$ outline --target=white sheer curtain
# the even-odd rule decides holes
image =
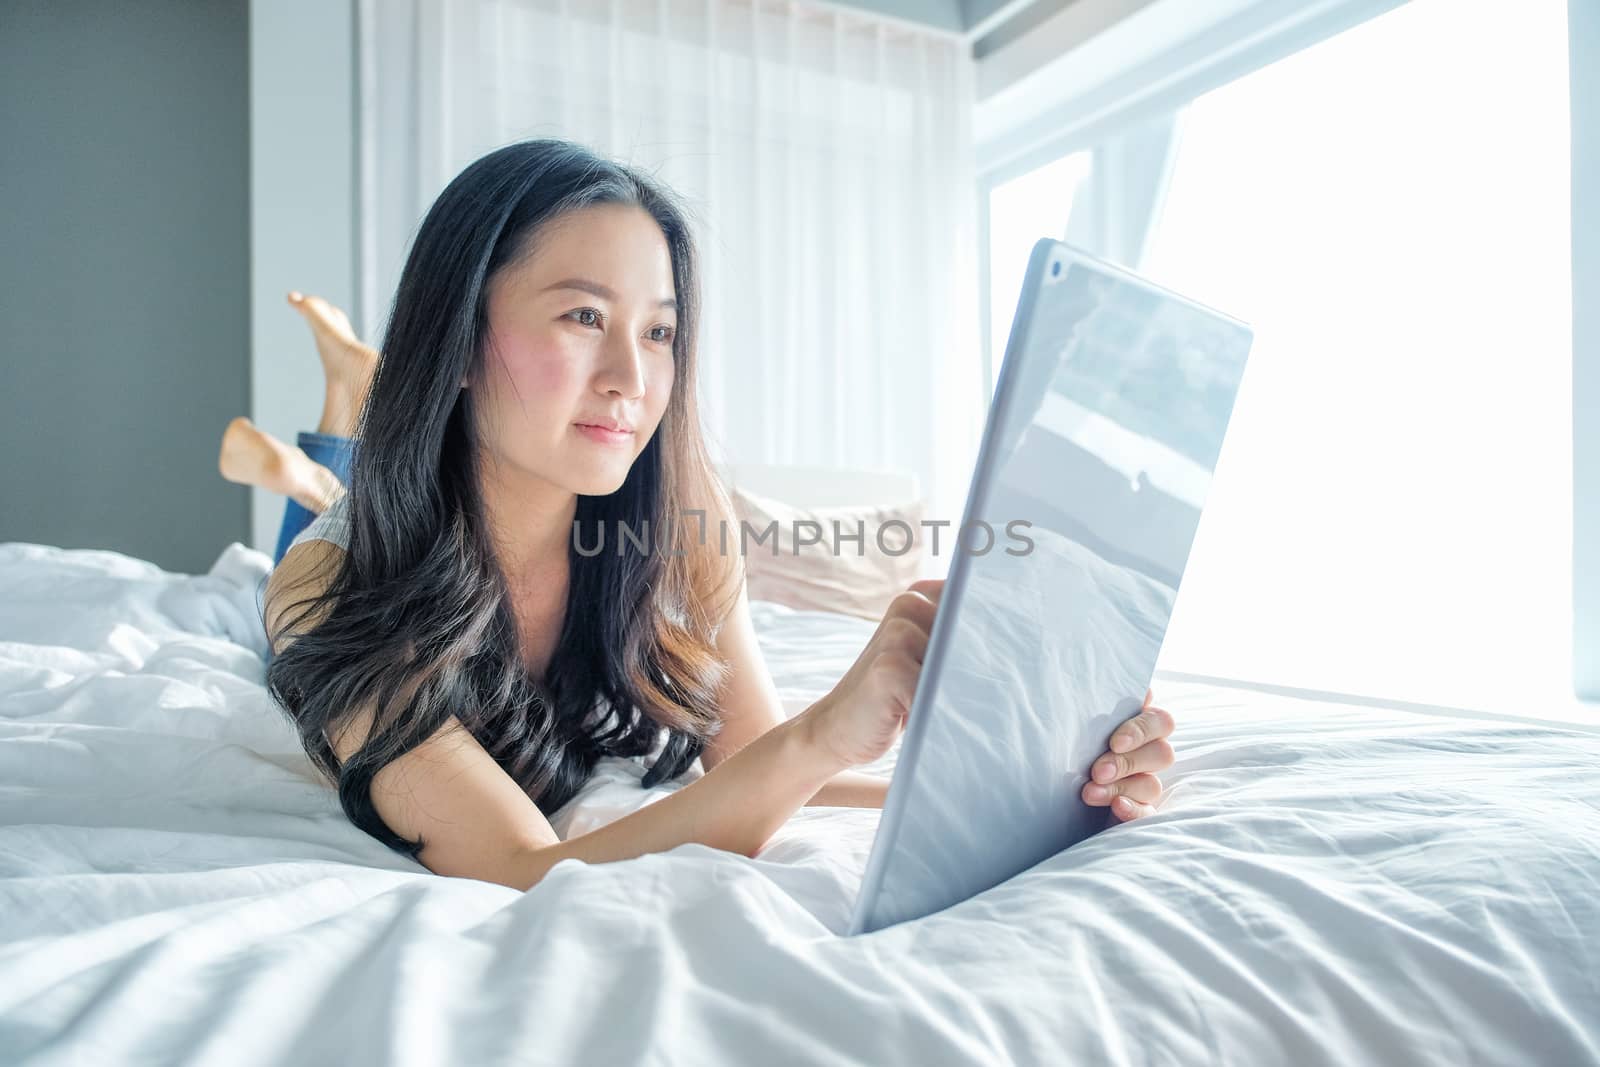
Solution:
[[[938,514],[958,519],[984,411],[977,324],[975,169],[971,150],[971,60],[959,40],[821,6],[743,0],[362,0],[359,8],[361,316],[369,334],[381,329],[411,237],[432,199],[469,161],[503,143],[534,136],[564,136],[653,173],[685,197],[696,217],[703,260],[702,402],[715,450],[735,462],[845,465],[913,470]]]

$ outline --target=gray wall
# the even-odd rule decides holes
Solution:
[[[0,0],[0,329],[0,540],[120,551],[178,571],[203,572],[230,541],[248,541],[248,492],[221,479],[215,463],[221,431],[232,416],[249,412],[249,239],[248,0],[201,0],[129,3],[124,0]]]

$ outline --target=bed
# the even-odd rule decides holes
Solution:
[[[693,844],[618,864],[561,863],[531,892],[432,875],[351,826],[261,685],[264,645],[254,612],[268,557],[235,543],[203,574],[176,574],[119,553],[0,544],[0,1061],[13,1064],[913,1064],[1600,1064],[1600,731],[1586,726],[1348,706],[1186,681],[1157,682],[1157,694],[1181,724],[1159,815],[1114,828],[947,912],[853,939],[844,930],[879,812],[805,807],[752,859]],[[752,605],[762,645],[790,715],[831,688],[874,629],[864,620],[759,601]],[[554,821],[562,834],[580,833],[682,787],[639,790],[643,761],[611,760]],[[867,770],[891,774],[895,751]]]

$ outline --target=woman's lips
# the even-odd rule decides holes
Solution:
[[[598,426],[586,424],[575,424],[580,432],[592,440],[602,444],[617,445],[626,444],[630,442],[633,436],[633,431],[614,431]]]

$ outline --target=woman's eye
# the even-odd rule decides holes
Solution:
[[[585,326],[597,326],[601,324],[600,314],[596,309],[588,308],[582,308],[569,313],[570,316],[576,316],[575,320]],[[660,343],[670,343],[675,337],[676,331],[674,327],[664,325],[651,328],[653,339]]]

